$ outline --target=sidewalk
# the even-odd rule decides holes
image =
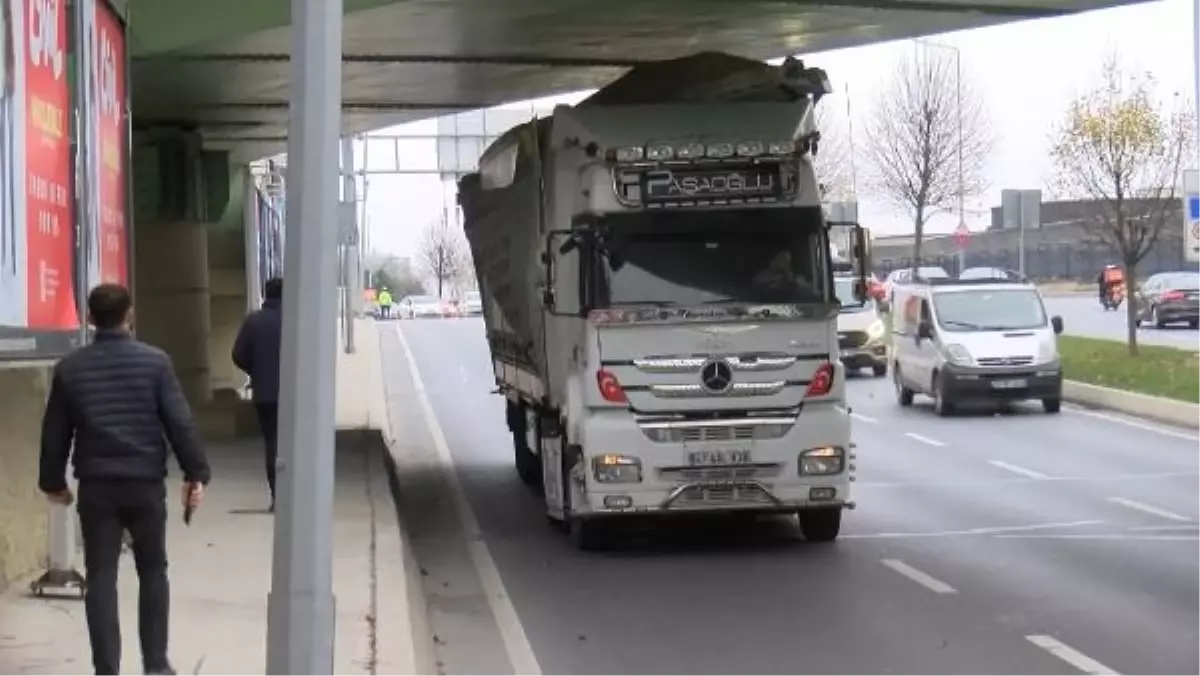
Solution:
[[[172,591],[171,656],[179,673],[262,674],[265,670],[266,604],[271,574],[273,519],[264,509],[268,501],[258,443],[249,442],[212,447],[210,451],[215,483],[189,529],[183,525],[174,481],[168,480],[170,512],[168,534]],[[335,511],[334,587],[337,600],[336,672],[340,674],[367,674],[373,669],[373,578],[372,506],[367,483],[382,465],[362,444],[342,443],[338,454]],[[81,600],[49,600],[32,598],[24,588],[16,588],[0,604],[0,674],[90,674],[90,652]],[[124,554],[119,587],[122,611],[123,672],[141,673],[136,620],[137,578],[131,555]],[[382,496],[372,496],[386,508],[391,507],[385,479]],[[381,489],[377,482],[370,492]]]

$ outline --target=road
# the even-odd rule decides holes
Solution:
[[[1050,296],[1045,298],[1046,310],[1052,315],[1063,316],[1066,334],[1122,341],[1126,339],[1126,315],[1124,305],[1116,312],[1104,310],[1094,295],[1086,294]],[[1138,339],[1142,343],[1200,350],[1200,331],[1190,329],[1185,325],[1173,325],[1162,329],[1145,326],[1138,331]]]
[[[1083,673],[1199,674],[1197,437],[1189,433],[1097,412],[1070,409],[1051,417],[1032,405],[1008,414],[936,419],[926,403],[900,410],[885,379],[855,378],[848,383],[858,449],[857,509],[846,514],[842,537],[832,545],[805,544],[791,520],[769,519],[754,525],[710,521],[635,534],[610,553],[580,553],[546,522],[538,499],[516,479],[501,398],[493,395],[489,362],[479,320],[396,322],[381,328],[390,403],[402,437],[399,454],[415,454],[414,469],[402,469],[400,505],[425,582],[440,669],[446,674],[527,672],[562,673],[1078,674]],[[414,385],[409,364],[415,364],[421,385]]]

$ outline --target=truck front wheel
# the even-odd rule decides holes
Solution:
[[[841,508],[822,508],[802,510],[797,513],[801,533],[806,541],[813,542],[831,542],[836,539],[840,531],[840,527],[842,512]]]
[[[532,488],[537,488],[541,486],[542,478],[541,462],[529,446],[529,436],[527,432],[526,418],[523,407],[515,406],[511,408],[508,418],[508,423],[512,433],[515,465],[518,475],[524,484]]]

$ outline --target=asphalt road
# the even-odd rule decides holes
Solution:
[[[479,320],[395,322],[381,328],[390,403],[401,441],[401,508],[425,582],[439,669],[448,674],[525,672],[566,673],[1076,674],[1081,673],[1200,674],[1197,438],[1190,433],[1098,412],[1067,408],[1054,417],[1031,405],[1005,415],[980,414],[940,420],[922,399],[910,410],[896,406],[888,380],[862,377],[849,382],[859,460],[858,509],[846,514],[842,537],[830,546],[803,543],[792,520],[770,519],[751,525],[713,520],[635,534],[610,553],[579,553],[543,517],[539,500],[516,478],[501,397],[493,395],[489,361]],[[414,384],[406,352],[418,370],[420,385]]]
[[[1052,315],[1063,316],[1066,334],[1122,341],[1126,339],[1126,310],[1124,305],[1117,311],[1106,311],[1100,306],[1096,296],[1088,294],[1045,297],[1046,310]],[[1142,343],[1200,350],[1200,331],[1189,329],[1186,324],[1178,324],[1162,329],[1144,325],[1138,332],[1138,340]]]

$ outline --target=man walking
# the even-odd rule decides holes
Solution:
[[[70,353],[56,365],[42,427],[39,488],[58,504],[69,505],[74,500],[66,480],[68,460],[72,461],[78,482],[78,510],[82,532],[87,580],[85,608],[96,674],[120,674],[121,649],[117,581],[123,531],[129,532],[139,581],[138,623],[144,671],[148,674],[174,674],[168,655],[169,582],[167,574],[165,485],[168,442],[183,472],[183,500],[185,507],[198,508],[211,472],[170,359],[163,351],[133,339],[130,333],[133,311],[130,292],[120,285],[107,284],[96,287],[87,298],[89,319],[96,328],[94,343]]]
[[[250,377],[252,397],[265,447],[265,467],[271,502],[269,510],[274,511],[275,503],[279,383],[282,322],[281,306],[282,300],[282,279],[272,277],[264,284],[264,301],[260,309],[250,314],[241,326],[232,351],[232,359],[235,365]]]

